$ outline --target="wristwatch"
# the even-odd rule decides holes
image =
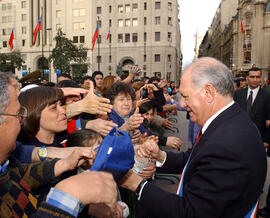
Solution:
[[[47,160],[46,159],[48,153],[47,150],[45,146],[43,146],[39,148],[38,151],[38,155],[41,161]]]

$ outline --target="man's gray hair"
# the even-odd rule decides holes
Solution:
[[[6,73],[0,72],[0,113],[4,113],[8,105],[9,101],[10,94],[9,93],[8,86],[10,83],[10,79],[14,77],[9,74],[10,73]],[[0,124],[1,124],[5,121],[5,117],[0,115]]]
[[[228,96],[233,97],[234,93],[234,81],[232,73],[227,67],[226,65],[225,65],[221,62],[220,61],[210,57],[202,57],[204,58],[200,58],[195,61],[188,67],[191,71],[191,76],[193,85],[198,89],[201,89],[204,85],[208,83],[213,85],[217,92],[223,96]]]

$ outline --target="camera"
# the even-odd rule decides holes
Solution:
[[[148,90],[146,89],[141,89],[141,96],[143,99],[148,97]]]

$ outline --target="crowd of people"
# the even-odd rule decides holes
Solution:
[[[232,73],[224,64],[213,58],[200,58],[186,68],[182,74],[179,87],[174,83],[157,77],[136,79],[136,74],[141,70],[134,66],[128,73],[121,76],[105,76],[99,71],[83,78],[80,84],[72,80],[69,74],[60,74],[57,78],[57,83],[29,84],[21,88],[14,76],[8,73],[0,73],[0,133],[2,139],[0,143],[0,217],[73,217],[89,215],[95,217],[128,217],[128,205],[121,201],[121,187],[135,192],[138,198],[136,202],[136,217],[251,217],[257,210],[259,197],[263,189],[267,169],[265,148],[269,148],[270,136],[270,92],[261,88],[262,76],[260,68],[250,68],[246,79],[247,83],[237,91]],[[114,128],[126,133],[134,148],[134,165],[119,181],[109,172],[89,171],[93,165],[104,140]],[[186,111],[189,122],[189,140],[193,146],[186,152],[181,151],[182,140],[178,137],[164,135],[164,130],[173,130],[173,124],[169,121],[170,115],[176,115],[178,111]],[[176,194],[167,192],[156,187],[151,182],[156,172],[177,174],[181,174],[179,186]],[[270,215],[270,190],[267,205],[260,213],[266,216]],[[170,147],[171,151],[164,151],[165,146]]]

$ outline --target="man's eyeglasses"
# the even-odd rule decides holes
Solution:
[[[26,117],[27,119],[28,113],[27,109],[23,106],[21,106],[19,110],[16,114],[12,114],[0,113],[0,116],[13,116],[20,120],[21,121],[23,121]]]

